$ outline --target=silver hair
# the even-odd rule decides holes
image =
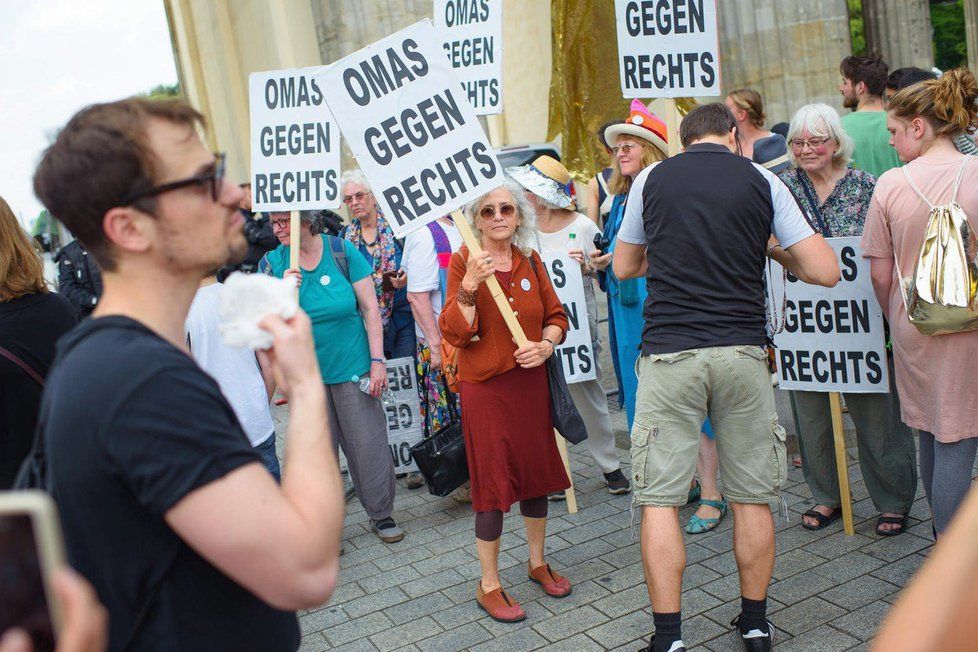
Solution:
[[[361,187],[370,192],[370,185],[364,173],[359,169],[351,169],[343,172],[340,179],[340,190],[348,184],[353,183]]]
[[[509,176],[505,176],[503,185],[499,187],[509,192],[516,206],[519,221],[513,236],[513,243],[524,255],[529,256],[532,249],[538,249],[538,237],[536,231],[536,214],[534,208],[527,198],[523,187]],[[464,214],[481,245],[482,243],[482,235],[476,224],[476,217],[485,200],[488,193],[465,205]]]
[[[851,137],[843,129],[839,115],[835,109],[824,103],[807,104],[796,111],[791,120],[787,136],[788,144],[788,156],[794,166],[798,165],[791,145],[791,141],[807,130],[810,136],[830,138],[839,146],[833,157],[833,163],[842,166],[849,165],[854,149],[854,143]]]
[[[301,223],[309,226],[310,232],[314,235],[322,233],[323,220],[322,219],[321,212],[317,210],[301,210],[299,213],[300,221]]]

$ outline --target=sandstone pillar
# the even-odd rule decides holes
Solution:
[[[887,62],[891,71],[902,67],[913,66],[928,69],[934,66],[933,47],[933,35],[930,17],[929,1],[925,0],[862,0],[866,39],[868,50],[878,50]]]
[[[725,93],[738,88],[750,87],[759,91],[764,98],[768,127],[777,122],[788,121],[795,110],[807,103],[824,102],[841,110],[841,97],[838,91],[840,60],[852,53],[846,0],[738,0],[718,3],[721,39],[722,86]]]
[[[978,0],[963,0],[968,56],[968,67],[973,71],[978,71]]]

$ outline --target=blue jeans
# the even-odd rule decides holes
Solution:
[[[267,439],[254,447],[261,457],[263,463],[267,469],[275,479],[277,483],[281,484],[281,475],[280,466],[276,452],[276,436],[274,430]]]

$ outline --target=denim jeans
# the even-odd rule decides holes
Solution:
[[[276,452],[276,436],[274,430],[267,439],[254,447],[261,457],[264,465],[275,479],[277,483],[281,483],[281,475],[280,466]]]

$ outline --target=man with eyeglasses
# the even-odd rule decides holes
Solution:
[[[171,650],[296,650],[300,634],[294,609],[314,607],[329,599],[336,584],[343,506],[338,466],[330,444],[326,406],[307,315],[301,311],[290,320],[266,316],[261,325],[274,336],[273,348],[261,353],[292,406],[282,488],[265,469],[218,386],[189,357],[182,327],[199,282],[207,273],[244,254],[239,188],[225,181],[223,156],[210,154],[196,133],[204,118],[183,101],[132,99],[85,108],[71,119],[45,153],[33,180],[39,198],[84,244],[103,269],[104,294],[91,318],[59,341],[58,359],[48,378],[39,422],[46,462],[46,485],[58,503],[70,563],[92,583],[110,615],[110,649]]]

